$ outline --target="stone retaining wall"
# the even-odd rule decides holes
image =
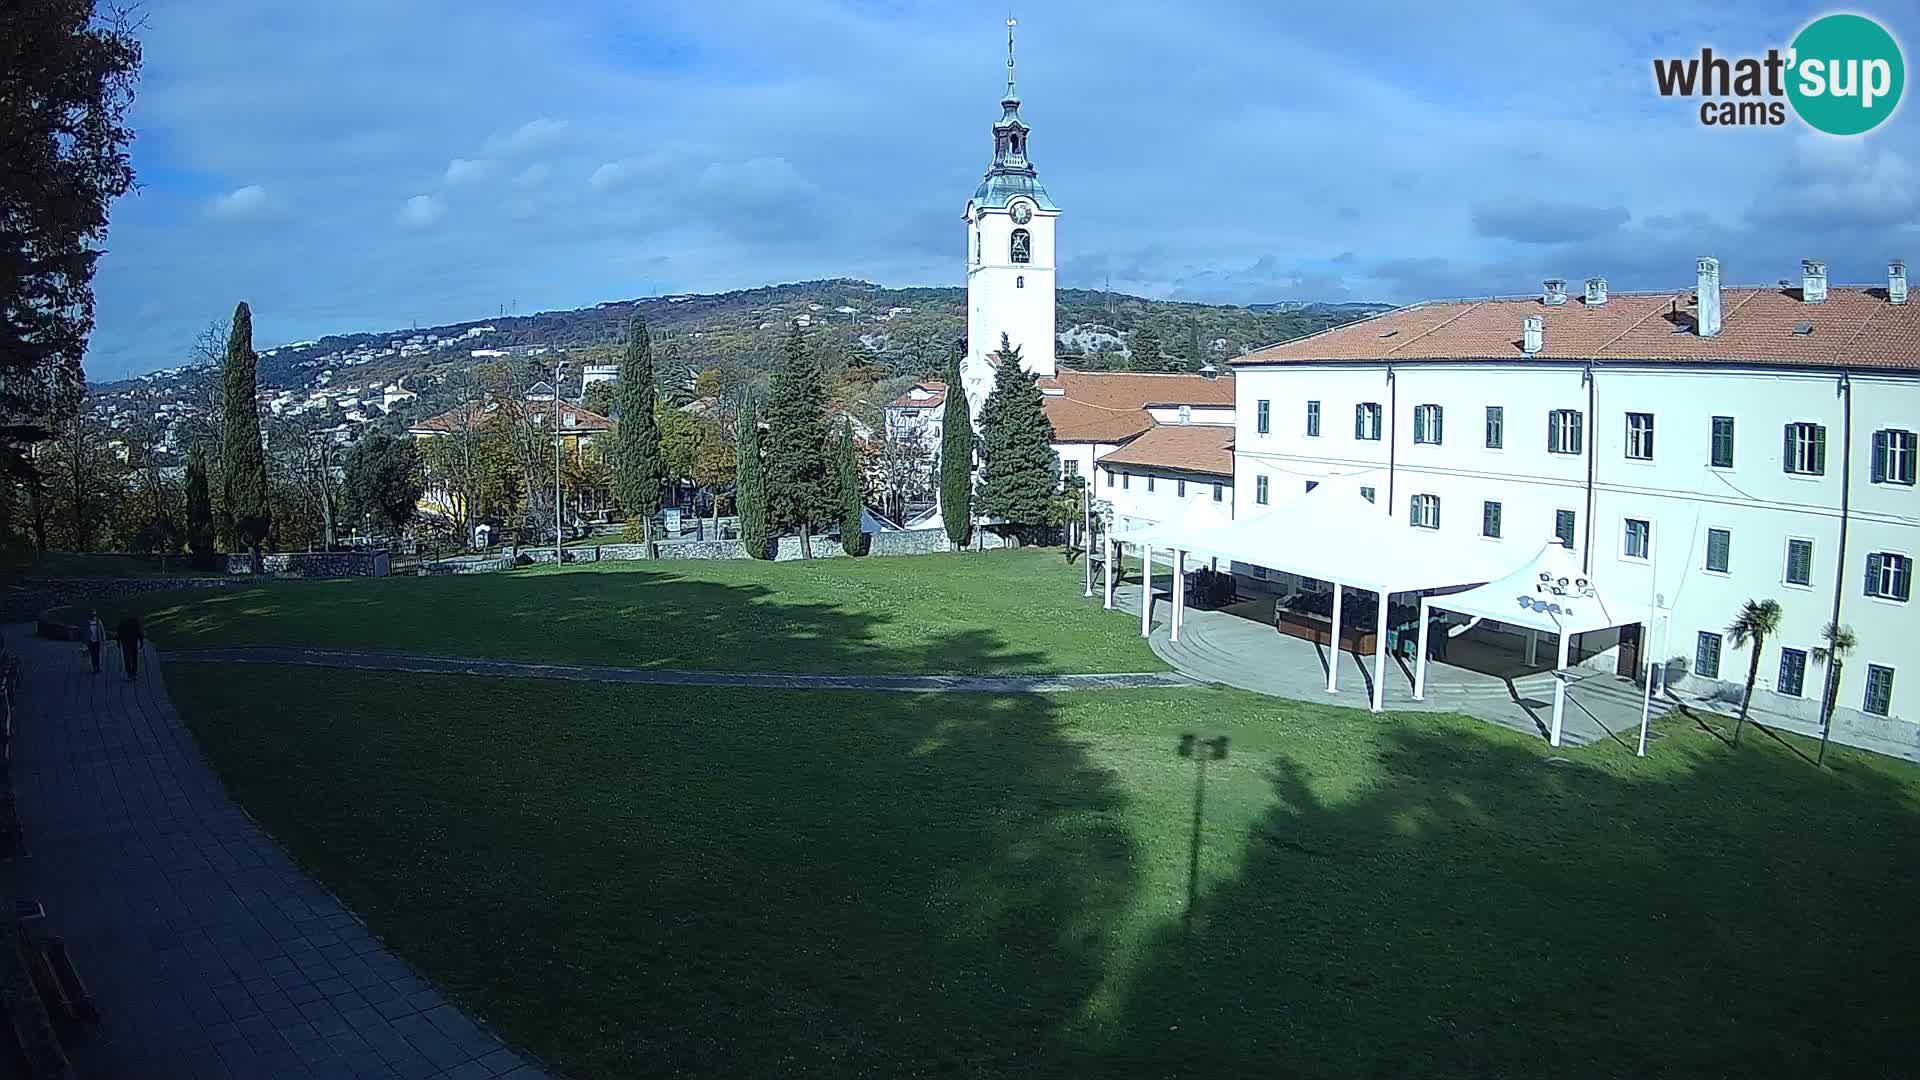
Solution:
[[[0,623],[33,622],[50,609],[66,606],[110,604],[130,596],[154,591],[242,586],[254,583],[250,579],[182,576],[167,578],[91,578],[23,579],[0,594]]]
[[[390,575],[390,556],[386,550],[372,551],[280,553],[263,555],[262,563],[265,573],[278,577],[303,578],[384,577]],[[231,575],[250,575],[252,571],[251,557],[243,553],[226,555],[225,571]]]

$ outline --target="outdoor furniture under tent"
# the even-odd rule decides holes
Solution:
[[[1528,563],[1489,583],[1451,595],[1423,598],[1420,603],[1420,637],[1415,677],[1415,700],[1424,696],[1430,612],[1436,609],[1558,636],[1553,712],[1548,742],[1561,746],[1566,687],[1573,675],[1567,669],[1571,639],[1578,634],[1597,632],[1644,621],[1651,625],[1651,605],[1629,605],[1610,598],[1581,570],[1579,556],[1556,540],[1547,542]]]
[[[1181,585],[1186,576],[1186,555],[1197,554],[1217,562],[1222,556],[1217,552],[1200,546],[1208,537],[1223,534],[1233,523],[1224,510],[1216,509],[1210,501],[1192,501],[1179,521],[1146,525],[1129,522],[1125,527],[1117,526],[1108,536],[1108,545],[1132,543],[1141,548],[1143,574],[1141,608],[1141,636],[1150,634],[1152,604],[1153,552],[1156,547],[1172,551],[1173,588],[1172,593],[1173,608],[1169,626],[1170,639],[1177,641],[1185,607],[1186,589]],[[1113,580],[1110,562],[1106,577],[1104,607],[1112,608]],[[1185,540],[1185,547],[1172,542],[1175,537]]]
[[[1370,710],[1382,710],[1388,645],[1392,594],[1464,587],[1501,579],[1514,570],[1515,558],[1501,556],[1502,546],[1416,526],[1332,479],[1258,517],[1224,522],[1187,519],[1114,537],[1142,545],[1148,585],[1142,603],[1142,635],[1150,629],[1152,547],[1172,548],[1177,578],[1189,553],[1268,568],[1333,584],[1329,626],[1343,625],[1343,594],[1348,587],[1378,594],[1372,640],[1374,664]],[[1176,589],[1169,635],[1176,641],[1183,614],[1180,590]],[[1337,691],[1338,651],[1328,666],[1327,692]]]

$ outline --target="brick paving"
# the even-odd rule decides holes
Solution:
[[[95,677],[77,645],[34,640],[26,626],[6,630],[7,645],[21,655],[23,680],[16,716],[11,772],[29,857],[3,868],[12,895],[45,905],[46,932],[63,936],[103,1016],[83,1043],[69,1048],[78,1076],[175,1078],[444,1077],[543,1076],[424,981],[306,875],[229,799],[168,700],[150,648],[135,683],[120,676],[116,651],[109,671]]]

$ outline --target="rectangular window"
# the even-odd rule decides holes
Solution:
[[[1711,422],[1711,434],[1710,465],[1717,468],[1732,468],[1734,461],[1734,443],[1735,419],[1727,416],[1714,416]]]
[[[1730,557],[1730,531],[1725,529],[1709,528],[1707,533],[1706,558],[1705,568],[1709,571],[1717,573],[1729,573]]]
[[[1913,486],[1916,482],[1916,441],[1920,438],[1915,432],[1896,429],[1889,429],[1873,433],[1872,482]]]
[[[1063,475],[1069,479],[1078,477],[1078,462],[1074,459],[1061,459]]]
[[[1377,494],[1375,487],[1369,486],[1361,486],[1360,491],[1361,496],[1371,503],[1375,502]]]
[[[1105,470],[1105,481],[1106,487],[1111,488],[1114,486],[1114,473],[1110,470]]]
[[[1256,407],[1256,432],[1263,435],[1270,433],[1270,401],[1266,399],[1258,399]]]
[[[1564,547],[1571,549],[1575,548],[1576,521],[1575,512],[1570,510],[1557,510],[1555,517],[1554,533]]]
[[[1583,447],[1583,416],[1578,410],[1552,410],[1549,414],[1548,449],[1550,453],[1570,455],[1581,454]]]
[[[1123,473],[1121,476],[1123,490],[1130,489],[1130,478],[1131,474],[1127,473]]]
[[[1438,445],[1442,443],[1442,407],[1437,404],[1421,404],[1414,409],[1414,443],[1419,444],[1427,444]]]
[[[1788,696],[1799,697],[1803,695],[1807,653],[1803,650],[1782,647],[1781,653],[1779,673],[1775,688],[1778,693]]]
[[[1177,479],[1176,484],[1176,495],[1183,498],[1186,494],[1186,481],[1183,479]]]
[[[1156,477],[1149,473],[1146,477],[1146,486],[1148,492],[1154,492]]]
[[[1719,633],[1703,631],[1697,633],[1696,653],[1693,674],[1706,678],[1715,679],[1719,677],[1722,645],[1722,638]]]
[[[1319,400],[1309,400],[1306,406],[1307,411],[1306,418],[1306,435],[1310,437],[1317,437],[1321,435],[1321,427],[1320,404]]]
[[[1625,455],[1629,460],[1653,460],[1654,436],[1654,418],[1652,414],[1629,412],[1626,416],[1626,444]]]
[[[1309,480],[1305,482],[1305,491],[1310,493],[1316,489],[1319,485],[1319,481]]]
[[[1223,501],[1224,487],[1222,484],[1216,483],[1212,485],[1212,501],[1219,502]]]
[[[1786,474],[1824,476],[1825,452],[1825,431],[1823,426],[1811,423],[1799,422],[1784,425],[1783,458],[1783,467]]]
[[[1651,523],[1641,519],[1624,519],[1623,556],[1632,559],[1646,559],[1650,557]]]
[[[1356,406],[1355,429],[1355,439],[1363,441],[1379,441],[1382,436],[1382,421],[1381,406],[1377,403],[1361,403]]]
[[[1501,526],[1502,504],[1496,501],[1484,501],[1483,506],[1483,536],[1489,538],[1501,538]]]
[[[1787,544],[1785,573],[1784,582],[1790,585],[1811,586],[1811,571],[1813,560],[1813,541],[1804,539],[1788,539]]]
[[[1269,501],[1269,478],[1263,475],[1256,478],[1256,503],[1260,505],[1267,505]]]
[[[1891,694],[1894,670],[1885,666],[1869,664],[1867,670],[1866,685],[1862,709],[1866,713],[1873,715],[1886,716],[1890,714]]]
[[[1410,523],[1413,527],[1435,529],[1439,528],[1439,497],[1429,494],[1417,494],[1410,497]]]
[[[1904,555],[1888,552],[1879,552],[1868,554],[1865,592],[1867,596],[1902,601],[1909,601],[1910,595],[1912,560]]]
[[[1486,410],[1485,429],[1485,447],[1492,449],[1502,449],[1504,444],[1504,406],[1487,406]]]

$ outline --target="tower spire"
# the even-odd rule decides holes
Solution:
[[[1017,100],[1015,77],[1015,28],[1018,21],[1010,14],[1006,23],[1008,30],[1007,88],[1005,97],[1009,100]]]

